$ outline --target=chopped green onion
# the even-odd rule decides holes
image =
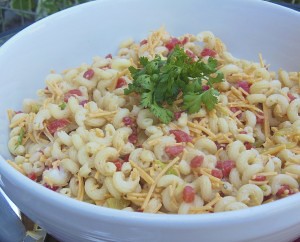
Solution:
[[[67,104],[64,102],[59,105],[59,107],[62,109],[60,110],[64,110],[65,109]]]
[[[32,104],[31,106],[31,110],[33,113],[37,113],[39,111],[40,105],[36,104]]]
[[[21,128],[20,133],[18,137],[17,143],[15,149],[17,149],[19,145],[22,145],[22,143],[24,136],[25,132],[24,128]]]
[[[130,202],[130,201],[124,199],[108,198],[106,201],[108,207],[111,208],[118,209],[120,210],[125,208],[129,206]]]
[[[259,186],[262,191],[267,191],[267,189],[264,185],[260,185],[262,186]]]
[[[172,175],[170,174],[174,175],[178,176],[178,175],[175,169],[171,168],[165,173],[168,175]],[[164,168],[167,164],[166,164],[159,160],[155,160],[155,163],[161,167],[163,170]]]

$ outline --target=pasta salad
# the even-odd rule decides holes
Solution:
[[[122,42],[116,56],[94,57],[91,65],[86,64],[57,73],[52,72],[45,78],[46,88],[38,91],[38,99],[24,99],[22,111],[8,110],[11,131],[8,147],[15,159],[7,162],[27,177],[56,192],[75,199],[101,206],[123,210],[151,213],[193,214],[221,212],[242,209],[274,201],[299,192],[300,172],[300,72],[288,72],[281,69],[277,73],[269,71],[260,54],[258,64],[237,58],[227,51],[225,44],[210,31],[201,32],[196,35],[188,34],[178,37],[171,36],[164,28],[159,28],[138,44],[131,39]]]

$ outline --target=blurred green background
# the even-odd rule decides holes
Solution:
[[[76,5],[84,3],[93,0],[0,0],[0,46],[8,39],[23,28],[40,19],[59,11],[70,7]],[[269,2],[277,3],[287,7],[293,8],[300,11],[300,0],[269,0]]]
[[[49,15],[59,11],[70,7],[76,5],[90,1],[91,0],[0,0],[0,46],[8,39],[18,31],[36,21]]]

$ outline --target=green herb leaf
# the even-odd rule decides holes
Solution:
[[[169,110],[162,107],[161,107],[155,103],[150,106],[150,111],[158,118],[164,123],[168,124],[172,120],[174,115],[172,111]]]
[[[161,56],[157,56],[152,60],[142,56],[140,60],[141,69],[130,66],[129,68],[133,81],[124,92],[127,95],[134,92],[140,95],[142,107],[147,108],[163,123],[169,123],[173,118],[173,103],[179,98],[179,94],[183,93],[183,103],[182,108],[189,113],[194,113],[200,110],[202,104],[204,104],[208,110],[212,110],[218,101],[217,97],[220,93],[214,89],[214,84],[223,81],[223,74],[217,71],[218,64],[216,59],[210,57],[206,64],[200,60],[195,61],[185,53],[184,49],[177,46],[173,50],[169,55],[167,60],[162,60]],[[209,86],[208,90],[203,90],[204,85]]]
[[[146,93],[142,93],[141,96],[141,106],[145,108],[148,107],[150,107],[151,106],[153,101],[152,100],[152,92],[144,92]]]
[[[213,88],[210,88],[210,89],[206,91],[199,95],[203,96],[202,97],[202,101],[206,106],[209,111],[211,111],[214,107],[216,103],[217,105],[218,100],[217,96],[219,95],[219,92]]]
[[[190,93],[185,95],[183,99],[184,100],[184,104],[183,106],[188,112],[189,113],[193,113],[197,112],[201,108],[201,104],[205,104],[206,107],[209,111],[213,109],[218,100],[217,96],[219,95],[219,92],[214,89],[215,88],[211,88],[209,89],[199,94],[200,93]]]

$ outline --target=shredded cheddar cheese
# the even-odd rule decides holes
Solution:
[[[263,103],[264,120],[264,129],[265,137],[270,137],[270,129],[269,116],[268,109],[265,103]]]
[[[130,161],[129,160],[130,164],[138,170],[141,177],[150,185],[152,185],[154,182],[153,178],[149,175],[137,164],[131,160]]]
[[[146,198],[142,206],[141,205],[142,210],[143,208],[144,210],[147,205],[155,188],[157,183],[159,180],[169,169],[170,168],[178,162],[179,158],[180,157],[176,157],[176,158],[172,160],[169,164],[165,166],[163,170],[158,174],[150,188]]]
[[[123,43],[117,56],[96,57],[91,65],[85,64],[65,71],[58,77],[54,70],[47,79],[46,87],[38,92],[39,100],[24,101],[24,111],[7,110],[11,131],[8,144],[9,150],[15,159],[6,161],[16,170],[46,187],[81,201],[111,208],[158,214],[173,213],[203,214],[216,212],[220,202],[227,196],[233,197],[242,206],[251,206],[250,201],[258,205],[285,197],[299,190],[300,143],[299,114],[294,106],[300,95],[300,72],[270,72],[260,53],[258,63],[237,59],[230,54],[221,40],[208,31],[196,35],[188,34],[174,38],[162,27],[137,43],[131,39]],[[270,196],[270,200],[262,201],[251,194],[248,201],[237,199],[245,186],[251,184],[262,197]],[[283,95],[285,106],[279,103],[269,104],[269,97],[274,94]],[[292,183],[273,185],[281,175],[287,176]],[[240,169],[239,165],[247,155],[251,157],[245,169]],[[129,135],[120,135],[120,131],[126,127]],[[259,164],[255,173],[251,169],[253,164]],[[214,70],[208,75],[202,75],[207,70]],[[177,69],[185,75],[175,75]],[[264,90],[259,91],[261,79]],[[197,78],[187,72],[197,73]],[[205,67],[200,69],[197,62]],[[270,87],[265,90],[265,82]],[[184,65],[176,64],[181,60]]]
[[[286,145],[284,144],[280,145],[279,145],[272,147],[271,147],[266,150],[262,150],[264,151],[260,154],[264,155],[268,155],[266,154],[273,155],[274,155],[278,153],[282,150],[286,149]]]
[[[82,178],[79,174],[77,177],[78,181],[78,189],[77,200],[78,200],[82,201],[84,196],[84,185],[83,176]]]

